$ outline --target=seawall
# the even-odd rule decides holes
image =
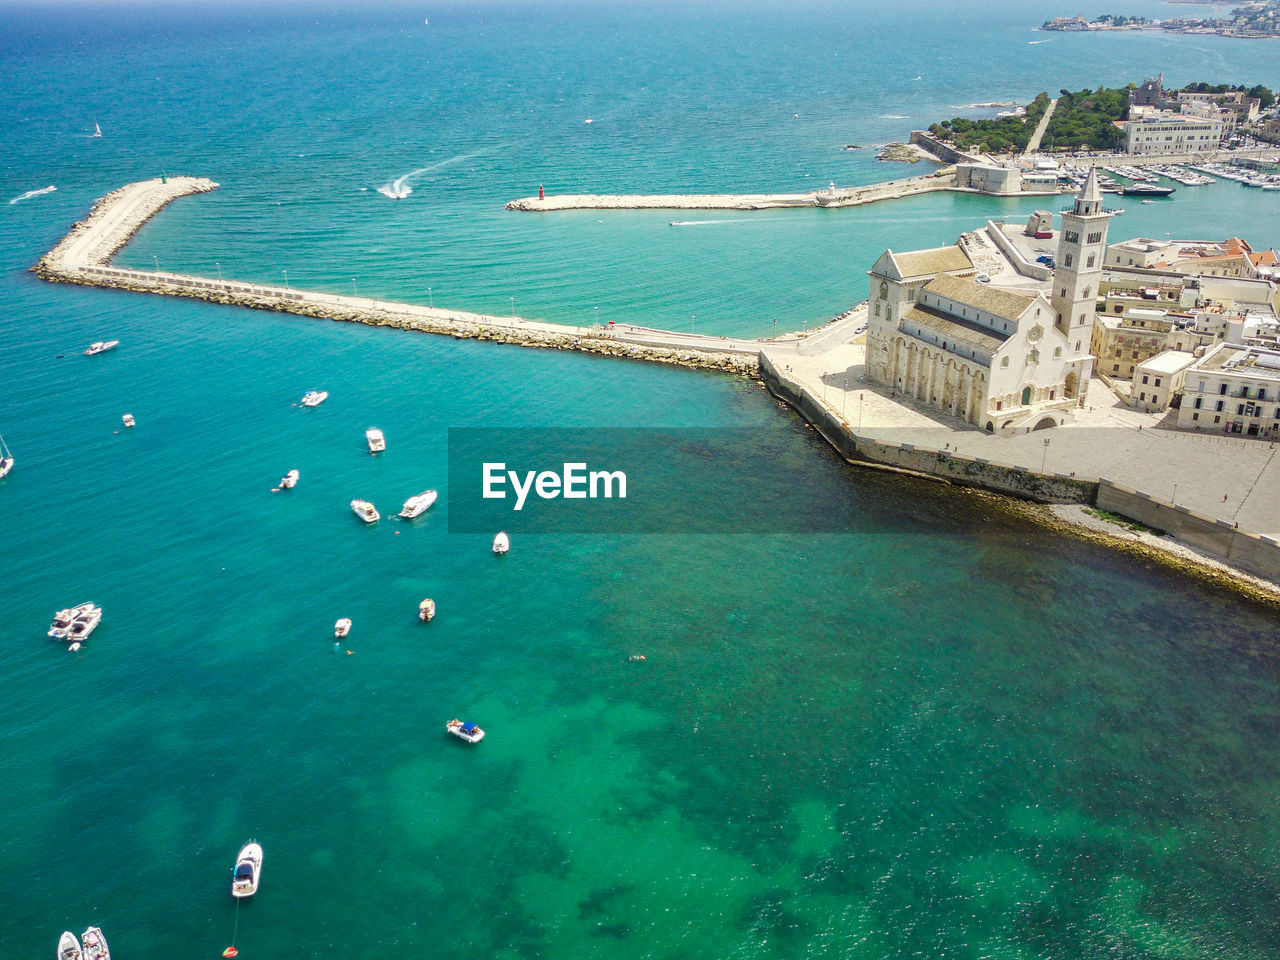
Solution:
[[[849,462],[883,467],[946,480],[961,485],[985,489],[1042,503],[1093,503],[1097,498],[1098,482],[1060,475],[1045,475],[1017,466],[926,447],[857,435],[848,423],[775,364],[767,355],[761,354],[760,375],[767,388],[794,408]]]

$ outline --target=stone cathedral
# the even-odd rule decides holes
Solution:
[[[1070,210],[1063,211],[1055,270],[1048,296],[1040,290],[1006,289],[977,279],[978,271],[961,244],[904,253],[886,250],[871,269],[866,365],[867,376],[893,390],[991,432],[1016,433],[1060,425],[1085,399],[1093,361],[1089,347],[1110,213],[1104,211],[1095,172],[1091,172]]]

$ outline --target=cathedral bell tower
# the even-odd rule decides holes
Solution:
[[[1055,317],[1055,326],[1068,340],[1067,396],[1083,404],[1094,358],[1088,353],[1095,316],[1096,299],[1101,281],[1109,221],[1112,214],[1103,210],[1101,193],[1097,180],[1096,169],[1091,169],[1087,181],[1075,199],[1073,209],[1061,212],[1062,223],[1050,298]]]

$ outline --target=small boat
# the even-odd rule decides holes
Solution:
[[[429,622],[434,618],[436,611],[436,606],[434,600],[430,598],[423,599],[419,606],[419,620],[425,622]]]
[[[99,138],[102,137],[102,132],[99,123],[95,120],[95,125],[94,132],[91,136],[95,138]]]
[[[436,490],[427,490],[421,494],[411,497],[405,501],[399,517],[403,519],[413,519],[419,516],[429,508],[436,500],[438,495]]]
[[[57,611],[47,635],[54,639],[64,640],[69,638],[71,627],[77,617],[96,607],[92,602],[86,602],[70,608]]]
[[[502,555],[508,552],[509,548],[509,540],[508,535],[504,532],[500,532],[495,536],[492,547],[493,554]]]
[[[263,858],[262,846],[252,840],[239,851],[234,871],[231,893],[233,897],[242,898],[251,896],[257,892]]]
[[[279,489],[291,489],[296,485],[300,477],[299,471],[295,469],[289,471],[279,482]]]
[[[446,731],[470,743],[477,743],[484,738],[484,731],[475,724],[470,722],[464,722],[458,719],[453,719],[446,724]]]
[[[67,639],[71,641],[70,649],[74,651],[79,650],[81,645],[101,622],[103,615],[103,609],[89,603],[89,608],[77,614],[73,620],[68,630]]]
[[[135,419],[132,414],[127,413],[122,416],[122,422],[125,427],[130,428],[134,427],[136,423]]]
[[[375,453],[383,451],[387,448],[384,435],[382,431],[376,428],[369,428],[366,432],[366,437],[370,452]]]
[[[379,520],[380,516],[373,504],[367,501],[357,499],[350,502],[351,508],[356,515],[366,523],[373,523]]]
[[[101,341],[92,343],[84,352],[86,356],[90,356],[102,353],[111,350],[118,346],[119,340],[111,340],[109,341]]]
[[[110,960],[110,952],[105,937],[99,928],[91,926],[81,936],[83,960]]]
[[[329,395],[327,391],[315,391],[313,390],[306,393],[301,400],[302,405],[309,407],[316,407],[325,401]]]
[[[352,622],[350,618],[343,618],[336,621],[335,625],[334,634],[335,638],[342,638],[348,635],[352,626]]]
[[[1154,204],[1155,202],[1154,200],[1148,199],[1144,199],[1140,201],[1143,204]]]
[[[61,935],[58,945],[57,960],[82,960],[83,954],[80,943],[73,933],[65,930]]]
[[[0,435],[0,478],[2,478],[10,472],[14,464],[14,458],[3,441],[3,437]]]

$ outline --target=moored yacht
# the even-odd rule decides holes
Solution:
[[[294,469],[288,472],[279,482],[279,489],[290,489],[294,487],[300,478],[300,474],[298,470]]]
[[[375,453],[383,451],[387,448],[383,432],[377,428],[369,428],[366,432],[366,437],[370,452]]]
[[[436,501],[438,494],[436,490],[427,490],[421,494],[411,497],[405,501],[399,517],[405,519],[412,519],[418,517],[424,512]]]
[[[325,401],[329,395],[327,391],[317,391],[313,390],[308,392],[302,397],[301,402],[304,406],[311,407],[316,407]]]
[[[508,552],[510,545],[508,535],[504,532],[499,532],[495,537],[492,547],[493,554],[502,555]]]
[[[57,956],[58,960],[82,960],[83,954],[80,943],[71,931],[64,931],[61,935],[58,945]]]
[[[335,638],[342,638],[348,635],[352,626],[352,620],[349,618],[342,618],[336,621],[334,633]]]
[[[77,617],[95,608],[95,604],[91,602],[86,602],[70,608],[57,611],[47,635],[54,639],[64,640],[69,638],[71,627]]]
[[[87,356],[99,354],[115,348],[119,343],[118,339],[117,340],[101,341],[92,343],[84,352]]]
[[[14,458],[4,443],[2,435],[0,438],[0,479],[8,474],[14,465]]]
[[[429,622],[434,618],[436,611],[436,606],[434,600],[429,597],[421,601],[419,608],[419,620],[425,622]]]
[[[354,513],[362,520],[367,523],[373,523],[379,520],[380,516],[373,504],[367,501],[357,499],[350,502],[350,506]]]
[[[128,412],[122,415],[122,423],[127,428],[135,427],[136,423],[134,416]]]
[[[239,852],[235,866],[231,893],[233,897],[242,898],[251,896],[257,892],[263,858],[262,846],[251,840]]]
[[[102,608],[89,604],[89,608],[77,614],[68,629],[67,638],[71,642],[70,649],[74,651],[79,650],[81,645],[101,622],[103,615]]]
[[[105,937],[99,928],[91,926],[81,936],[83,960],[110,960],[110,952]]]

